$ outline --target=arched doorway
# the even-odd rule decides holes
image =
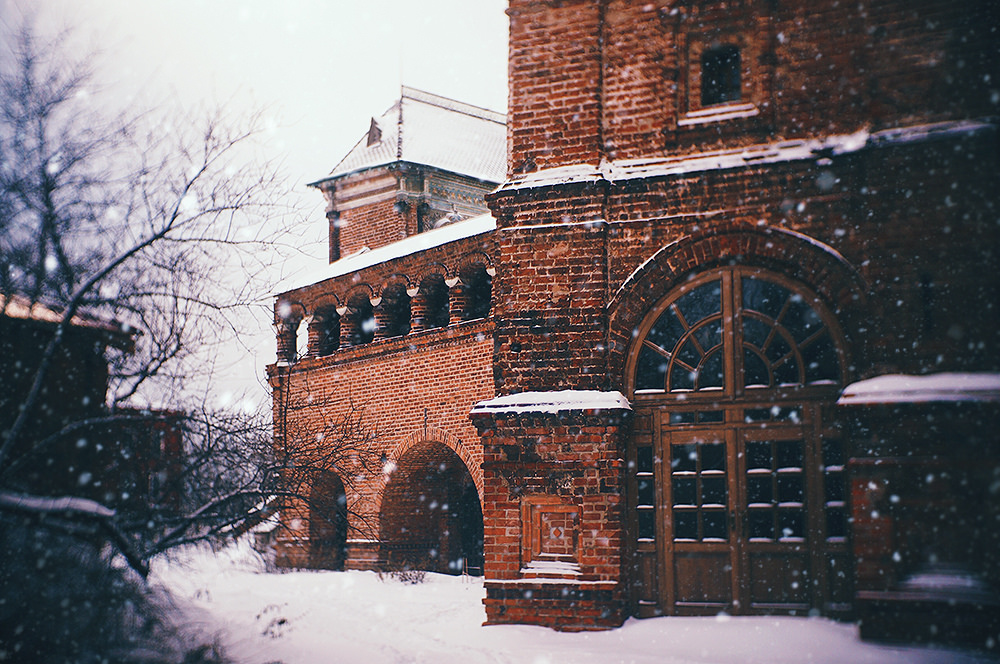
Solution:
[[[334,472],[316,472],[313,482],[309,506],[310,568],[343,570],[346,555],[346,545],[348,524],[345,488],[339,477]]]
[[[477,489],[471,475],[460,457],[443,443],[425,442],[410,448],[397,462],[384,492],[380,516],[383,556],[390,569],[416,569],[455,574],[468,573],[478,575],[482,573],[483,551],[483,517]]]
[[[805,286],[776,273],[742,266],[712,270],[687,281],[654,306],[640,324],[627,362],[626,387],[636,413],[636,426],[628,452],[629,476],[628,492],[633,611],[638,615],[675,614],[805,612],[816,609],[829,614],[848,609],[849,598],[843,449],[838,432],[827,425],[828,413],[844,380],[846,365],[842,333],[828,308]]]

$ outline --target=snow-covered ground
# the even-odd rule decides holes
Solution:
[[[561,633],[537,626],[481,626],[486,616],[481,602],[484,593],[481,579],[430,574],[416,586],[370,572],[319,572],[265,573],[246,546],[230,548],[214,555],[204,550],[155,561],[152,579],[171,589],[186,631],[192,638],[217,639],[232,659],[243,664],[390,663],[466,664],[487,663],[563,664],[600,664],[786,663],[917,664],[998,661],[975,653],[935,648],[894,647],[860,642],[855,626],[817,618],[773,617],[665,618],[628,621],[622,628],[603,632]]]

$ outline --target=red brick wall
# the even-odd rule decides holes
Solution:
[[[941,0],[888,0],[862,5],[828,0],[806,3],[780,3],[758,0],[695,3],[665,0],[643,3],[615,0],[609,2],[512,0],[510,64],[510,157],[513,174],[559,165],[656,156],[819,134],[852,132],[863,127],[875,129],[956,117],[982,117],[997,113],[992,96],[1000,71],[991,28],[1000,22],[996,4],[983,0],[958,3]],[[698,68],[700,51],[717,43],[734,43],[741,48],[744,87],[741,101],[756,106],[756,115],[713,122],[685,122],[685,115],[701,106]]]
[[[403,239],[408,235],[408,218],[394,209],[394,200],[386,200],[344,211],[341,213],[338,221],[341,257],[347,256],[365,247],[372,249]]]
[[[275,394],[276,436],[281,440],[282,397],[289,389],[297,406],[287,412],[289,432],[318,430],[322,421],[334,421],[353,406],[363,412],[365,423],[376,432],[376,442],[363,457],[375,470],[363,469],[349,457],[338,462],[338,472],[345,484],[351,529],[348,533],[348,567],[358,566],[352,558],[351,540],[378,539],[382,491],[389,476],[382,474],[381,454],[393,463],[411,447],[424,441],[444,443],[458,454],[478,488],[482,486],[481,453],[478,437],[467,416],[474,403],[494,396],[491,369],[492,339],[490,322],[472,321],[440,330],[432,330],[344,350],[328,357],[306,359],[287,367],[271,366],[270,372]],[[286,537],[307,542],[308,515],[305,509],[292,517],[299,519]],[[288,515],[282,515],[286,525],[292,525]]]
[[[600,34],[601,16],[598,3],[582,0],[562,2],[541,2],[513,0],[508,11],[510,19],[509,85],[508,122],[510,172],[517,173],[569,163],[596,163],[601,152],[600,100],[599,95],[601,72]]]
[[[537,413],[473,414],[483,443],[486,598],[487,623],[538,623],[569,630],[601,628],[620,625],[624,619],[624,589],[622,585],[622,545],[624,525],[622,452],[630,421],[629,411],[562,411],[558,415]],[[558,557],[563,564],[576,565],[576,576],[550,572],[527,573],[533,551]],[[573,532],[551,530],[553,523],[574,528]]]

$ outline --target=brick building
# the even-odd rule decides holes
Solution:
[[[279,362],[269,370],[278,405],[297,395],[319,405],[295,410],[298,427],[354,403],[369,409],[379,423],[383,470],[344,490],[348,511],[372,517],[350,523],[342,549],[349,567],[432,555],[436,568],[470,556],[476,508],[482,507],[487,620],[581,629],[618,625],[629,615],[784,612],[884,616],[923,570],[946,563],[983,591],[999,580],[996,480],[1000,353],[997,198],[998,18],[994,3],[884,0],[865,6],[842,2],[511,0],[507,172],[486,198],[491,215],[428,230],[413,215],[433,185],[409,185],[404,152],[318,183],[327,195],[332,248],[401,240],[332,262],[328,278],[278,295]],[[892,374],[936,374],[944,389],[879,389],[861,380]],[[300,506],[284,550],[289,564],[309,556],[309,519]],[[375,185],[380,193],[345,212],[339,182]],[[364,149],[387,137],[385,122],[373,121]],[[294,347],[296,327],[310,330],[304,354]],[[406,90],[398,130],[406,138]],[[348,231],[352,219],[379,229]],[[973,613],[990,604],[966,597]],[[969,546],[937,546],[945,537]],[[494,180],[468,171],[483,186]]]

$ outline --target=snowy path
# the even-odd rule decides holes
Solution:
[[[191,631],[218,637],[230,657],[241,664],[392,663],[463,664],[495,663],[502,664],[693,664],[697,663],[784,664],[819,663],[884,664],[967,664],[996,660],[952,650],[882,646],[859,642],[855,627],[822,619],[782,617],[700,618],[665,618],[628,621],[622,629],[590,633],[559,633],[545,628],[522,626],[484,626],[481,580],[428,574],[423,584],[410,585],[369,572],[294,572],[282,574],[260,574],[231,551],[215,557],[200,556],[156,564],[153,577],[171,589]]]

